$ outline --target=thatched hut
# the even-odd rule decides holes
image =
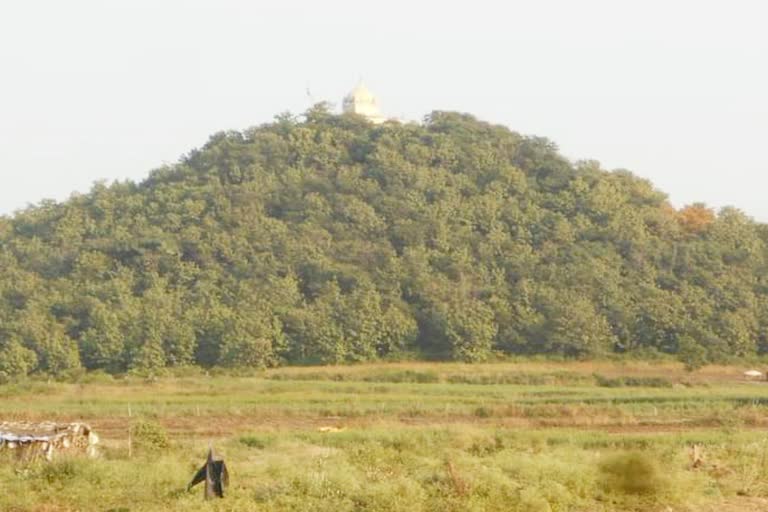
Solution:
[[[43,458],[50,461],[58,453],[78,454],[94,458],[97,454],[96,446],[99,441],[98,437],[88,424],[76,423],[63,424],[50,422],[40,423],[18,422],[0,422],[0,453],[7,452],[14,454],[17,459],[28,461]]]

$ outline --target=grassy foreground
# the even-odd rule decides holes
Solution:
[[[402,364],[272,370],[254,377],[191,375],[150,381],[90,375],[81,384],[31,383],[0,387],[0,419],[85,420],[104,438],[100,460],[60,459],[51,464],[0,464],[0,511],[142,511],[161,510],[304,511],[608,511],[641,510],[675,511],[726,510],[761,510],[768,495],[768,383],[743,381],[740,367],[710,367],[690,375],[674,364],[554,363],[513,363],[486,365],[434,364]],[[203,504],[200,489],[187,494],[185,485],[202,462],[210,441],[229,465],[233,483],[225,500]],[[698,443],[703,460],[694,465],[690,447]]]

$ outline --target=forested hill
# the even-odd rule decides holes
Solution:
[[[716,213],[700,204],[674,210],[663,193],[628,172],[605,172],[594,162],[571,164],[545,139],[527,137],[458,113],[434,112],[422,125],[390,123],[376,127],[355,116],[337,116],[318,105],[299,119],[285,114],[272,123],[245,131],[221,133],[174,165],[155,171],[142,183],[102,184],[63,203],[47,202],[0,220],[0,379],[31,373],[62,375],[85,368],[119,372],[182,365],[254,366],[314,362],[350,362],[411,356],[477,361],[499,354],[555,354],[582,357],[618,352],[672,353],[694,364],[756,353],[768,349],[768,230],[733,208]]]

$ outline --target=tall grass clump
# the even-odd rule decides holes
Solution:
[[[436,372],[428,371],[401,370],[403,371],[396,371],[382,372],[370,375],[364,376],[362,380],[368,382],[391,383],[416,383],[421,384],[432,383],[436,383],[440,382],[440,377]]]
[[[40,476],[48,485],[62,484],[72,480],[79,476],[82,462],[69,458],[65,458],[49,463],[40,465]]]
[[[274,445],[276,441],[276,436],[272,434],[251,434],[249,435],[243,435],[238,439],[239,443],[247,447],[262,450],[270,447]]]
[[[349,382],[394,383],[411,383],[420,384],[437,383],[441,381],[440,375],[436,371],[426,370],[422,371],[412,370],[385,370],[373,369],[373,370],[353,372],[330,372],[326,371],[297,373],[293,372],[279,372],[270,374],[266,378],[270,380],[285,381],[324,381]]]
[[[633,377],[627,376],[611,378],[596,373],[593,374],[596,384],[601,387],[617,388],[618,387],[640,387],[663,388],[669,388],[673,387],[673,383],[667,379],[662,377]]]
[[[477,374],[469,373],[453,373],[446,376],[445,381],[451,384],[494,385],[532,385],[536,386],[551,385],[573,385],[588,384],[590,380],[588,375],[584,375],[573,372],[563,371],[554,371],[556,372],[538,373],[512,372],[481,373]]]

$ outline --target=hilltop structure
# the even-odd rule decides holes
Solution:
[[[343,112],[356,114],[364,117],[374,124],[379,124],[384,123],[388,119],[381,114],[377,98],[373,94],[361,81],[343,100]]]

